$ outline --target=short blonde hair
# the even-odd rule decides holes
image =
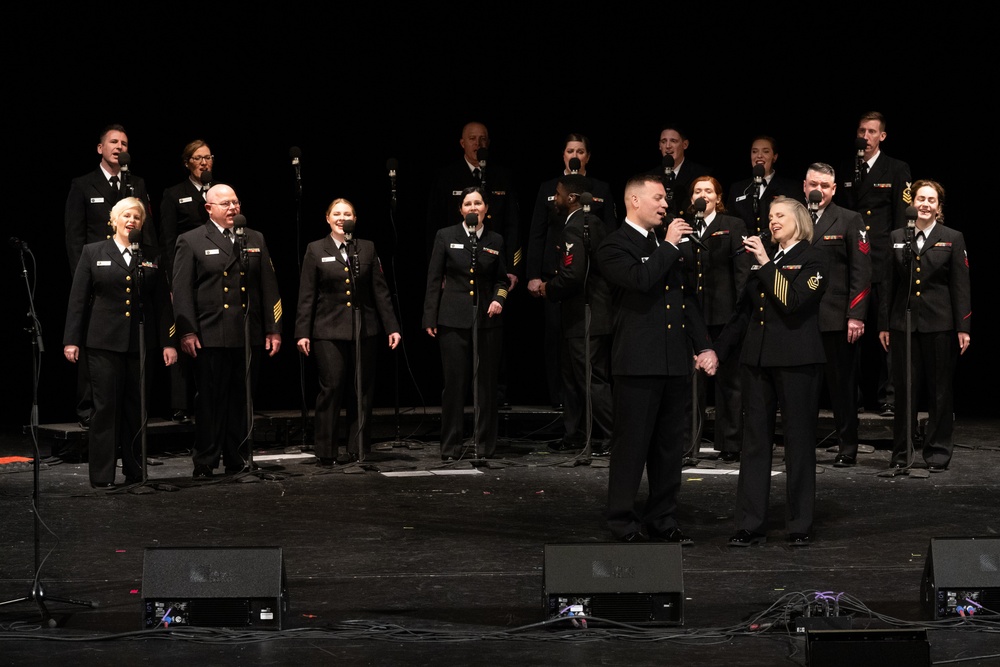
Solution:
[[[118,201],[113,207],[110,214],[110,223],[113,228],[117,220],[122,214],[126,210],[134,209],[139,211],[139,223],[140,229],[144,222],[146,215],[146,211],[145,207],[140,199],[133,197],[127,197]]]
[[[773,212],[774,207],[778,205],[784,205],[789,207],[796,228],[795,239],[811,242],[813,237],[814,225],[807,209],[802,203],[792,198],[784,196],[778,196],[771,203],[770,208]]]

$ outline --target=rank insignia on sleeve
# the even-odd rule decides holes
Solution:
[[[822,277],[818,271],[815,276],[811,276],[807,281],[807,285],[810,289],[814,291],[818,289],[821,283]]]
[[[572,265],[574,260],[574,254],[567,253],[563,259],[563,265],[568,267]]]
[[[566,243],[565,245],[565,249],[568,254],[569,252],[575,244],[571,243]]]
[[[970,267],[969,266],[969,263],[967,251],[964,251],[964,259],[966,268]]]
[[[911,182],[906,182],[902,197],[904,203],[908,205],[912,203]]]
[[[870,243],[868,239],[868,232],[865,230],[860,230],[859,232],[860,236],[858,246],[859,251],[866,255],[870,254]]]

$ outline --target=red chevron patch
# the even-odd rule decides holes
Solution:
[[[563,265],[568,267],[572,265],[574,259],[574,255],[572,254],[566,254],[563,259]]]
[[[858,248],[860,252],[866,255],[870,254],[870,242],[864,241],[859,240],[858,244]]]

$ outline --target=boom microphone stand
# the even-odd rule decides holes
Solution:
[[[44,622],[50,627],[55,627],[57,623],[52,617],[45,604],[46,600],[92,608],[96,605],[92,602],[46,595],[41,581],[40,532],[39,505],[40,473],[40,456],[38,444],[38,390],[41,355],[44,351],[41,327],[33,301],[34,290],[26,267],[25,254],[31,255],[33,266],[37,265],[26,243],[16,238],[11,238],[10,242],[19,249],[23,274],[27,291],[31,324],[27,331],[32,334],[33,385],[32,394],[33,400],[30,421],[30,428],[35,450],[33,460],[33,479],[32,508],[33,520],[34,576],[31,589],[27,595],[0,602],[0,606],[30,601],[34,601]]]

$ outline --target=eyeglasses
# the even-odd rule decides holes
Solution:
[[[208,155],[206,156],[192,156],[188,159],[191,161],[203,162],[214,161],[214,155]]]
[[[233,201],[213,202],[209,202],[209,204],[219,206],[227,209],[231,207],[237,208],[241,205],[239,200],[231,200]]]

